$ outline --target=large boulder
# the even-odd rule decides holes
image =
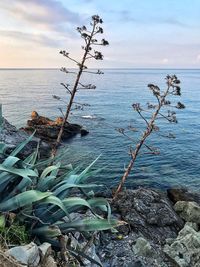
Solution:
[[[3,126],[1,130],[0,131],[0,142],[4,143],[6,145],[8,153],[12,151],[15,147],[21,143],[29,137],[29,134],[28,134],[22,130],[18,130],[15,126],[11,125],[4,117],[3,122]],[[33,137],[32,139],[25,147],[20,153],[20,156],[25,157],[29,155],[33,152],[33,150],[37,148],[38,143],[40,143],[40,152],[42,157],[47,157],[49,154],[50,150],[50,146],[46,143],[41,141],[39,138]]]
[[[178,232],[184,225],[182,220],[176,213],[167,197],[163,194],[150,189],[143,189],[142,188],[135,190],[127,190],[120,193],[115,201],[114,206],[121,215],[122,220],[126,221],[131,227],[133,231],[140,233],[144,237],[148,240],[152,240],[156,243],[164,243],[166,238],[176,237]]]
[[[41,116],[35,111],[33,111],[31,115],[31,120],[27,120],[27,126],[23,128],[22,129],[28,133],[32,133],[36,131],[35,135],[43,140],[47,142],[54,143],[56,140],[63,122],[63,118],[59,117],[54,121],[46,117],[42,116]],[[88,131],[81,126],[77,124],[71,124],[67,122],[66,122],[64,126],[62,137],[63,140],[66,140],[76,135],[77,134],[81,134],[81,136],[88,134]]]

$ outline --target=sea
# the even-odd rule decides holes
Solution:
[[[91,84],[96,86],[96,90],[79,90],[74,101],[83,104],[83,109],[73,108],[69,118],[69,122],[81,124],[90,132],[85,137],[77,136],[65,142],[62,146],[61,150],[66,152],[62,164],[71,164],[75,167],[85,168],[100,155],[94,167],[100,171],[89,179],[103,185],[109,190],[118,184],[130,160],[130,149],[134,149],[146,126],[144,120],[133,110],[132,103],[139,103],[144,109],[144,116],[148,119],[151,115],[152,110],[146,110],[147,102],[156,104],[156,100],[147,86],[150,83],[157,84],[163,91],[166,87],[166,75],[176,74],[181,82],[181,96],[169,97],[171,102],[174,107],[178,101],[183,102],[186,108],[182,110],[175,109],[178,123],[173,124],[160,117],[157,121],[158,130],[149,137],[146,144],[159,150],[159,155],[151,155],[147,149],[142,149],[126,182],[126,188],[150,187],[161,189],[176,187],[184,187],[199,191],[200,187],[200,69],[103,69],[104,75],[98,75],[85,72],[81,80],[81,84]],[[3,114],[9,122],[19,128],[25,126],[33,110],[37,111],[41,115],[54,119],[62,114],[66,107],[69,95],[61,83],[73,85],[75,74],[66,74],[57,69],[0,69],[0,101],[3,105]],[[164,108],[162,112],[165,116],[170,108]],[[59,96],[61,100],[56,100],[53,95]]]

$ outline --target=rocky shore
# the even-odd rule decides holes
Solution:
[[[200,223],[200,203],[195,201],[199,195],[180,189],[170,189],[168,193],[160,192],[150,189],[140,188],[136,190],[128,190],[121,192],[114,203],[109,199],[111,203],[113,216],[125,221],[125,225],[119,227],[116,232],[108,231],[97,233],[86,238],[77,233],[70,234],[65,238],[70,239],[71,246],[75,248],[84,249],[85,253],[106,267],[200,267],[200,233],[199,229]],[[40,267],[38,266],[54,267],[59,266],[59,255],[55,254],[48,243],[37,245],[32,242],[24,246],[15,247],[0,253],[0,258],[4,257],[4,261],[1,261],[0,266],[17,266],[15,267],[29,266]],[[86,259],[82,258],[83,266],[94,267],[99,266],[90,262]],[[5,265],[6,260],[12,261],[12,265]],[[80,266],[77,261],[75,265],[64,265],[67,266]],[[176,201],[172,201],[172,195],[176,197]],[[73,216],[84,216],[78,213]],[[181,195],[181,199],[177,199],[177,195]],[[186,200],[189,193],[190,201]],[[87,213],[87,216],[94,216]],[[69,258],[69,262],[74,260]],[[41,253],[41,246],[43,250]]]
[[[77,232],[68,234],[65,241],[70,240],[70,246],[84,251],[84,253],[99,263],[99,266],[108,267],[200,267],[200,193],[194,193],[184,189],[170,189],[166,192],[145,188],[139,188],[135,190],[128,189],[119,194],[115,201],[108,197],[112,210],[112,216],[121,220],[126,223],[115,231],[108,231],[100,232],[84,236]],[[82,265],[69,256],[67,265],[60,265],[60,256],[49,243],[39,244],[35,241],[25,245],[12,247],[6,250],[0,249],[0,267],[20,267],[24,266],[31,267],[81,266],[96,267],[97,265],[82,257],[81,256]],[[22,130],[18,130],[4,119],[4,127],[0,134],[0,140],[7,145],[10,151],[29,136]],[[35,137],[24,149],[22,156],[28,155],[37,145],[39,140],[41,144],[41,153],[46,153],[49,149],[49,145]],[[83,218],[84,214],[74,213],[75,217]],[[84,216],[93,216],[92,212],[87,212]],[[32,120],[29,125],[34,122]]]

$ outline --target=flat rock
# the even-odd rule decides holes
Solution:
[[[182,219],[177,215],[172,206],[170,202],[165,195],[150,189],[140,189],[134,190],[127,190],[120,193],[115,201],[114,206],[121,215],[122,220],[126,221],[129,224],[133,231],[135,231],[139,233],[148,240],[152,240],[156,243],[164,243],[166,238],[176,237],[178,232],[184,225]]]

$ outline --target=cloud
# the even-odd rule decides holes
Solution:
[[[199,62],[200,62],[200,54],[198,54],[196,58],[196,61]]]
[[[161,62],[163,64],[168,64],[169,63],[169,59],[167,58],[163,58]]]
[[[136,20],[135,19],[130,12],[131,11],[126,10],[122,10],[120,13],[120,19],[124,22],[132,22],[130,21],[135,22]]]
[[[130,10],[125,9],[120,11],[117,11],[113,9],[108,10],[104,11],[111,14],[116,14],[115,19],[119,20],[124,23],[127,22],[133,22],[139,24],[144,24],[144,25],[148,24],[152,25],[153,24],[157,24],[157,25],[161,24],[165,24],[175,26],[183,27],[187,27],[189,26],[185,23],[184,23],[176,18],[170,17],[162,18],[164,17],[154,17],[150,15],[151,16],[145,17],[137,17],[139,16],[135,13],[134,15]]]
[[[188,25],[182,22],[175,18],[167,18],[165,19],[159,19],[158,22],[159,23],[165,24],[178,26],[181,27],[188,27]]]
[[[11,16],[17,19],[41,28],[48,30],[59,30],[59,27],[64,23],[72,24],[76,24],[80,22],[80,18],[79,14],[71,11],[63,5],[60,1],[52,0],[11,0],[7,1],[0,1],[0,7],[13,15]]]
[[[35,43],[46,46],[51,47],[58,47],[62,40],[52,39],[43,34],[34,34],[26,33],[18,31],[10,31],[0,30],[0,32],[1,38],[5,38],[17,41],[21,42],[19,43],[26,42],[31,43]]]

